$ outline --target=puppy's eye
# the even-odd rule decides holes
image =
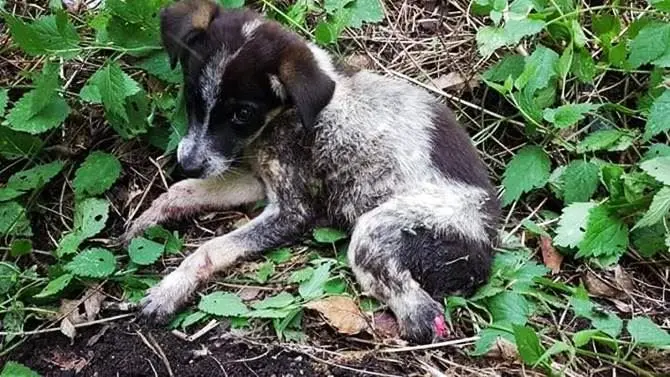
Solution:
[[[235,111],[235,112],[233,116],[233,121],[237,123],[246,123],[250,121],[252,117],[252,110],[248,107],[242,107]]]

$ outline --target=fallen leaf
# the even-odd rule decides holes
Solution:
[[[590,271],[587,271],[583,278],[585,286],[589,293],[593,295],[605,298],[619,298],[626,297],[626,293],[617,288],[614,283],[609,283],[604,277],[600,277]]]
[[[374,67],[373,61],[366,55],[362,54],[353,54],[345,57],[345,64],[357,69],[362,70],[368,70]]]
[[[260,293],[260,289],[251,287],[244,287],[238,292],[238,296],[244,301],[249,301],[255,299]]]
[[[626,292],[630,292],[635,290],[635,286],[632,277],[619,265],[617,265],[614,270],[614,279],[617,284],[618,288]]]
[[[310,309],[315,310],[321,313],[329,324],[343,334],[351,335],[356,334],[364,330],[368,329],[368,324],[364,315],[360,310],[357,304],[350,297],[344,296],[332,296],[323,299],[309,302],[305,306]]]
[[[62,334],[63,334],[72,340],[74,340],[74,339],[76,335],[76,329],[75,327],[70,320],[66,317],[67,318],[63,318],[60,324],[60,330]]]
[[[463,75],[458,72],[452,72],[441,76],[433,80],[432,81],[433,85],[438,89],[442,90],[449,89],[461,90],[465,87],[473,88],[478,86],[479,82],[477,77],[473,77],[468,81]]]
[[[516,362],[519,360],[519,356],[517,348],[513,343],[501,337],[498,337],[495,342],[493,346],[486,354],[487,357],[494,358],[510,362]]]
[[[80,300],[74,300],[62,299],[61,304],[59,308],[59,317],[63,317],[68,319],[72,324],[76,324],[84,322],[85,318],[80,311],[79,306],[81,302]]]
[[[101,306],[106,297],[106,296],[99,291],[91,288],[85,292],[84,297],[88,297],[84,301],[85,312],[87,320],[90,321],[94,320],[99,312],[100,312]]]
[[[75,374],[80,372],[88,364],[88,360],[73,353],[66,354],[54,351],[52,354],[51,358],[42,358],[47,362],[58,366],[61,370],[66,371],[74,371]]]
[[[545,236],[540,236],[540,247],[542,252],[543,260],[544,264],[551,270],[552,274],[557,274],[560,270],[562,262],[564,257],[554,248],[552,238]]]

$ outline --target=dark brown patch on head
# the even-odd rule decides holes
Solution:
[[[214,3],[208,0],[185,0],[174,4],[162,10],[160,15],[161,25],[161,36],[163,44],[170,58],[171,66],[176,66],[177,61],[183,57],[184,52],[188,51],[188,47],[189,43],[193,38],[207,30],[210,24],[219,12],[218,6]]]

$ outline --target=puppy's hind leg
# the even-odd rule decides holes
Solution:
[[[133,238],[140,235],[147,228],[170,220],[174,220],[207,210],[225,209],[263,199],[264,195],[264,188],[260,180],[249,173],[230,173],[221,178],[205,179],[186,179],[171,186],[167,191],[154,200],[150,208],[144,212],[133,222],[123,237],[123,242],[127,243]]]

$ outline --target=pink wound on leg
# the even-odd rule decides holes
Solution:
[[[448,328],[447,328],[444,317],[442,315],[438,315],[438,316],[434,318],[434,329],[438,337],[447,337],[449,334]]]

